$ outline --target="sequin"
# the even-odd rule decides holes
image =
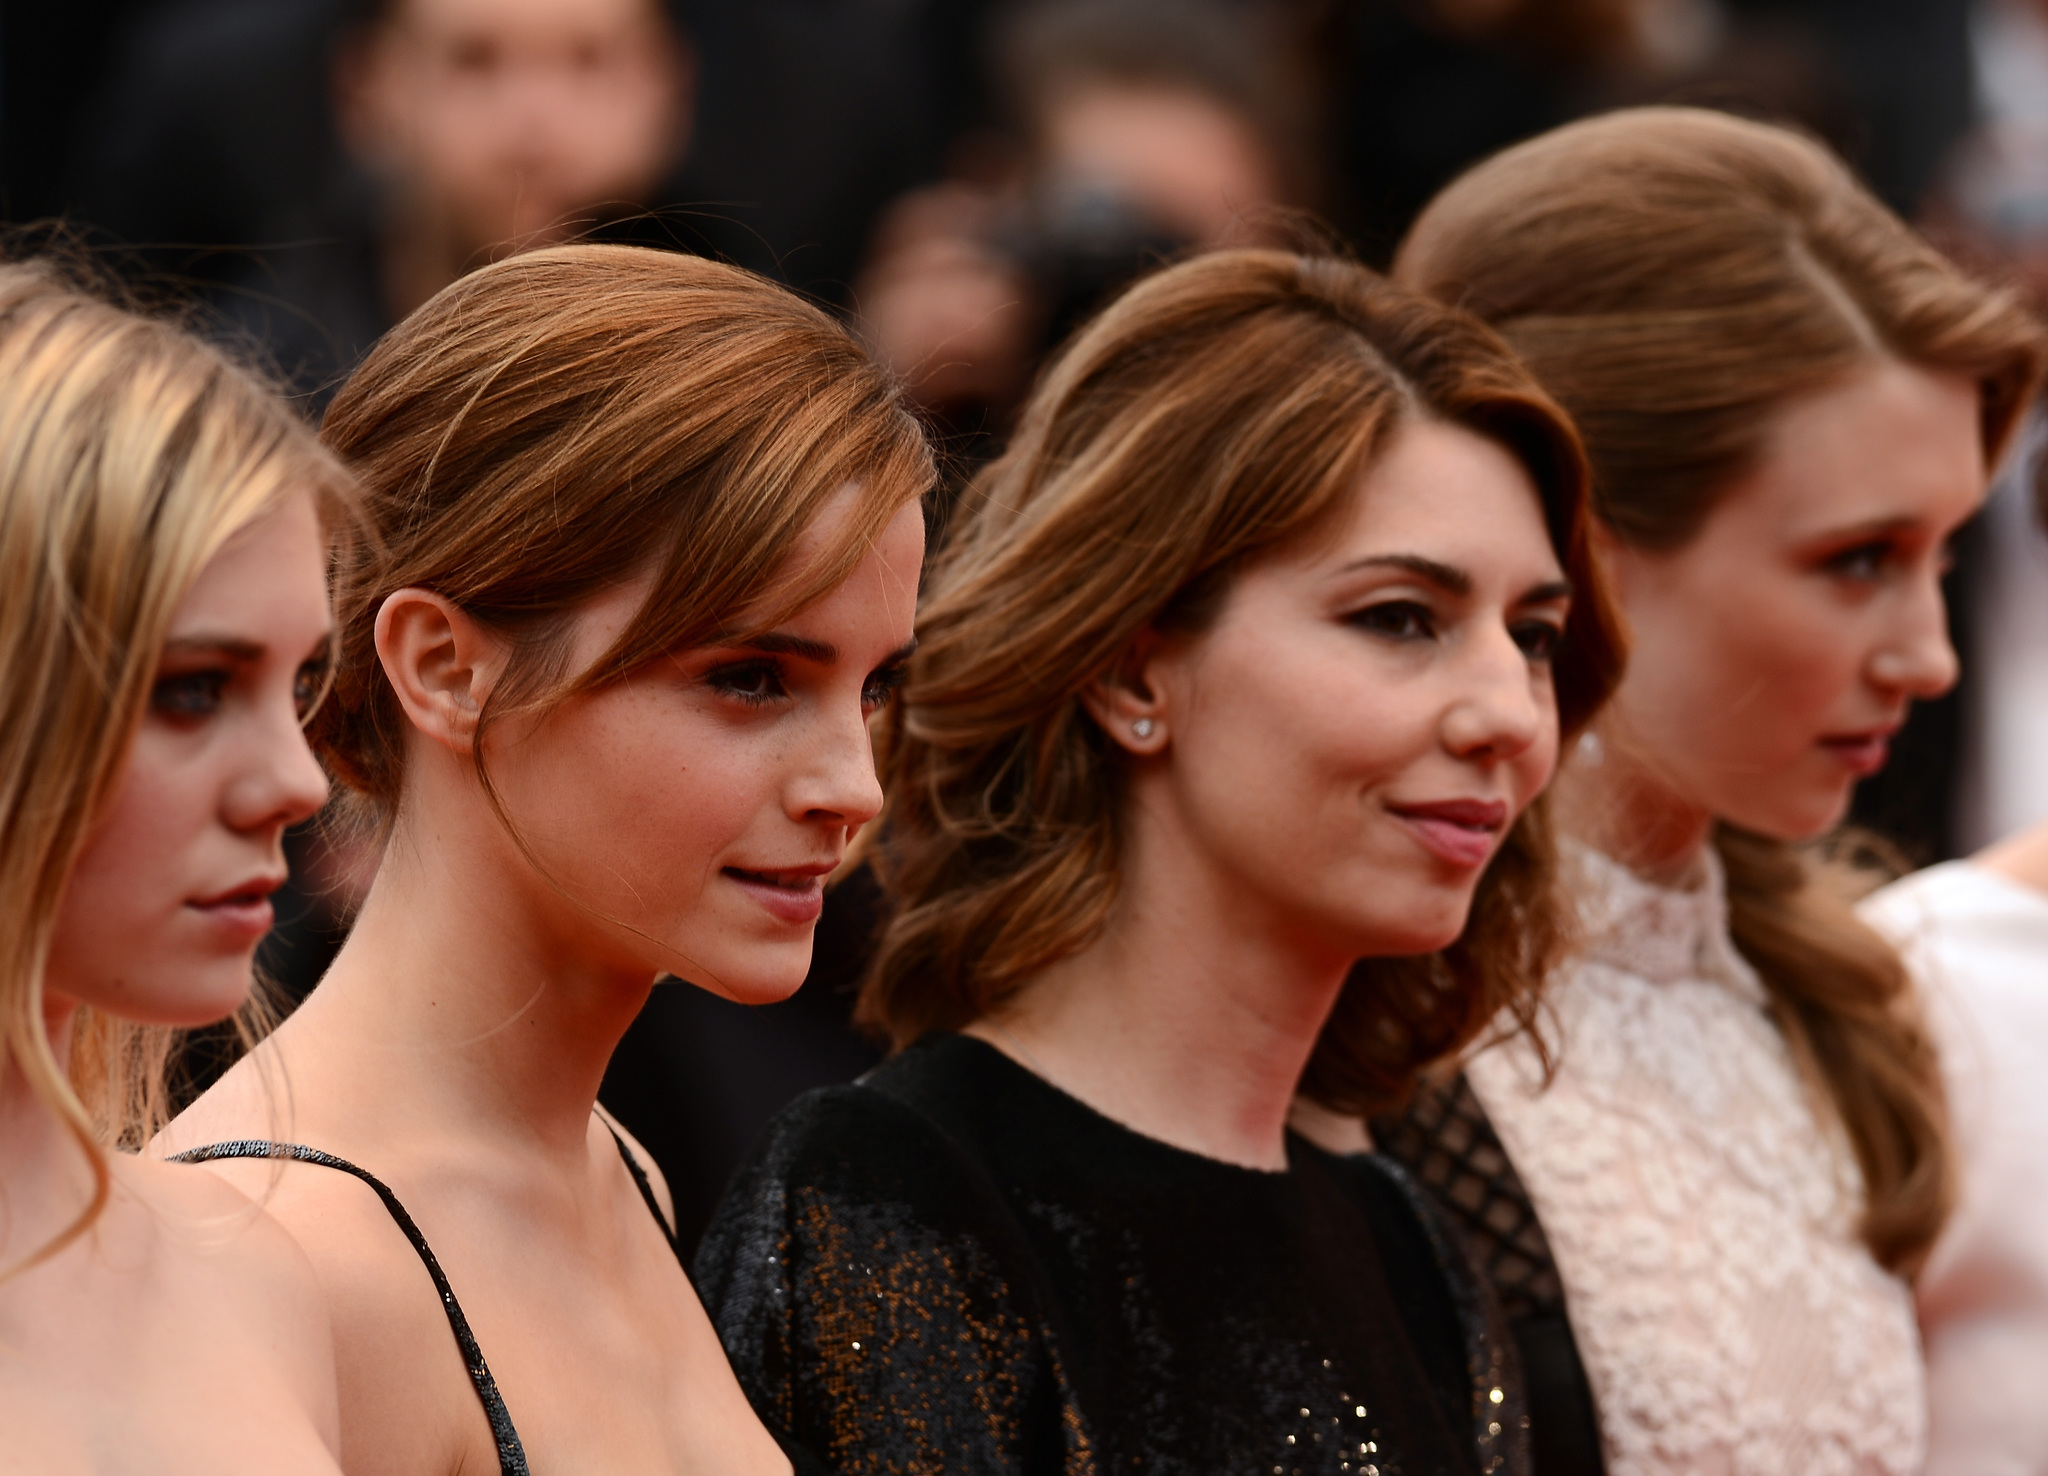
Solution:
[[[1370,1159],[1340,1159],[1293,1141],[1290,1172],[1265,1175],[1182,1152],[1113,1124],[977,1041],[935,1036],[854,1086],[811,1095],[778,1117],[735,1184],[704,1242],[697,1280],[743,1384],[770,1429],[836,1473],[1017,1473],[1022,1476],[1251,1471],[1332,1476],[1383,1470],[1391,1476],[1524,1472],[1525,1433],[1502,1334],[1477,1280],[1400,1171]]]

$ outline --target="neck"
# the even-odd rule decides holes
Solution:
[[[968,1030],[1102,1113],[1136,1131],[1211,1158],[1271,1171],[1287,1167],[1285,1130],[1298,1083],[1348,972],[1351,959],[1307,946],[1243,888],[1205,868],[1193,842],[1147,834],[1143,824],[1133,826],[1118,903],[1098,942],[1040,974],[999,1013]]]
[[[1654,883],[1681,887],[1696,876],[1712,834],[1714,819],[1712,813],[1686,796],[1660,771],[1654,760],[1622,733],[1602,731],[1597,747],[1582,746],[1560,772],[1554,788],[1561,823],[1566,832]]]
[[[624,962],[599,940],[599,929],[533,871],[506,837],[473,836],[465,843],[441,827],[420,824],[395,833],[348,942],[322,983],[278,1034],[296,1099],[346,1097],[349,1119],[380,1139],[454,1126],[466,1140],[495,1137],[527,1151],[581,1153],[606,1065],[654,984],[647,965]]]

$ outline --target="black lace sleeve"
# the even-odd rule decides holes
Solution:
[[[1029,1253],[980,1169],[913,1108],[857,1085],[813,1093],[776,1118],[731,1186],[699,1250],[696,1280],[738,1375],[757,1412],[784,1443],[841,1476],[910,1471],[1076,1476],[1095,1470],[1087,1438],[1046,1332]]]

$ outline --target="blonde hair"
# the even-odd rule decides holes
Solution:
[[[410,585],[433,590],[513,643],[514,659],[483,714],[481,728],[620,679],[669,651],[749,634],[732,626],[744,609],[757,634],[813,601],[850,575],[893,515],[935,480],[929,447],[890,379],[833,317],[758,276],[702,259],[629,247],[578,245],[528,252],[480,270],[445,289],[383,338],[329,406],[322,435],[360,474],[375,541],[337,575],[338,658],[333,694],[309,728],[322,755],[368,813],[388,826],[404,791],[408,725],[374,649],[375,615],[388,594]],[[652,592],[611,649],[580,674],[562,669],[571,616],[591,598],[641,569],[653,573]],[[827,502],[852,485],[858,503],[806,580],[771,610],[750,610]],[[472,748],[478,779],[507,829],[478,741]]]
[[[933,577],[903,701],[882,730],[887,802],[876,861],[897,904],[860,999],[859,1016],[901,1044],[978,1018],[1048,965],[1087,946],[1103,927],[1118,887],[1125,764],[1086,710],[1081,696],[1145,628],[1197,632],[1219,613],[1237,572],[1328,525],[1402,426],[1425,417],[1465,427],[1506,447],[1532,478],[1555,550],[1577,593],[1554,671],[1562,727],[1574,733],[1604,700],[1620,669],[1619,638],[1587,546],[1583,456],[1568,420],[1491,331],[1346,261],[1255,249],[1205,255],[1152,276],[1116,300],[1058,358],[1030,402],[1012,447],[978,482],[969,519]],[[1562,941],[1550,834],[1541,804],[1522,817],[1480,885],[1467,935],[1437,956],[1369,960],[1356,969],[1316,1047],[1301,1089],[1331,1106],[1360,1113],[1400,1099],[1423,1064],[1456,1048],[1502,1009],[1525,1011]]]
[[[0,1073],[18,1072],[73,1136],[93,1166],[95,1194],[83,1215],[27,1263],[47,1257],[90,1227],[110,1186],[104,1145],[138,1146],[164,1115],[164,1069],[177,1033],[78,1010],[69,1065],[55,1059],[44,1020],[45,975],[57,916],[73,866],[116,781],[147,701],[171,619],[200,572],[229,539],[294,489],[311,492],[332,521],[347,514],[349,477],[284,403],[220,353],[174,326],[123,310],[72,284],[51,264],[0,264]]]
[[[1682,547],[1759,457],[1776,412],[1880,357],[1965,376],[1979,387],[1985,457],[1995,463],[2038,383],[2043,357],[2042,331],[2014,294],[1970,279],[1892,215],[1822,146],[1785,130],[1692,108],[1628,109],[1568,126],[1506,151],[1455,181],[1423,212],[1397,256],[1396,277],[1493,322],[1576,419],[1592,460],[1594,507],[1624,543],[1657,550]],[[1770,989],[1780,1030],[1845,1127],[1865,1181],[1862,1235],[1881,1264],[1908,1273],[1920,1264],[1946,1217],[1953,1187],[1938,1065],[1902,960],[1853,914],[1854,878],[1813,852],[1721,826],[1714,839],[1727,873],[1733,937]]]

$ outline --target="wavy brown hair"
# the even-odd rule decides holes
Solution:
[[[530,252],[479,270],[442,291],[382,339],[330,405],[321,435],[359,471],[375,541],[337,579],[338,658],[333,694],[310,728],[317,748],[366,813],[388,825],[404,793],[408,725],[375,651],[374,622],[385,596],[409,585],[433,590],[512,643],[513,659],[481,718],[473,758],[486,794],[506,822],[483,762],[482,729],[516,711],[535,712],[623,677],[676,648],[758,634],[842,582],[897,511],[933,484],[931,451],[892,382],[834,317],[760,277],[715,262],[626,246],[575,245]],[[581,673],[562,665],[574,613],[602,591],[643,572],[654,580],[648,598],[610,650]],[[827,502],[851,485],[859,498],[814,569],[772,609],[753,608]]]
[[[1962,375],[1978,384],[1986,460],[1997,461],[2040,378],[2042,331],[2014,294],[1972,280],[1896,219],[1821,145],[1782,129],[1695,109],[1626,110],[1565,127],[1496,156],[1451,184],[1420,217],[1397,257],[1396,278],[1487,318],[1515,346],[1578,422],[1594,467],[1594,504],[1604,524],[1629,545],[1667,551],[1690,541],[1727,491],[1755,466],[1778,411],[1880,358]],[[1784,1037],[1845,1126],[1865,1182],[1864,1239],[1882,1265],[1911,1273],[1934,1241],[1951,1203],[1951,1158],[1938,1065],[1902,960],[1852,912],[1858,880],[1819,852],[1720,826],[1714,840],[1727,874],[1733,938],[1767,985]]]
[[[1083,706],[1082,695],[1147,628],[1197,632],[1219,612],[1238,571],[1331,525],[1400,427],[1425,417],[1468,428],[1505,446],[1533,479],[1558,556],[1578,592],[1554,669],[1561,725],[1576,732],[1610,692],[1620,666],[1617,634],[1588,551],[1583,454],[1568,420],[1489,330],[1341,259],[1243,249],[1204,256],[1153,275],[1120,297],[1061,354],[1032,398],[1010,451],[977,481],[968,518],[933,578],[903,701],[880,732],[888,804],[876,862],[897,904],[860,999],[860,1017],[902,1043],[968,1023],[1100,934],[1118,888],[1126,764]],[[1526,1013],[1562,939],[1551,835],[1540,803],[1522,817],[1479,887],[1468,932],[1442,954],[1359,964],[1311,1055],[1302,1091],[1335,1108],[1363,1112],[1403,1096],[1422,1065],[1455,1049],[1503,1009]]]

